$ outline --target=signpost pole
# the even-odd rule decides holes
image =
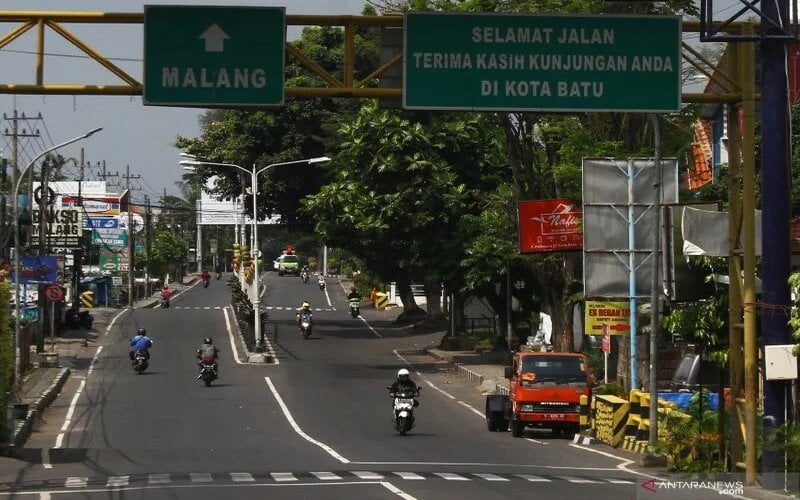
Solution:
[[[604,353],[604,384],[608,385],[608,361],[611,348],[611,341],[609,331],[609,325],[604,323],[603,328],[602,349]]]
[[[51,352],[55,352],[55,326],[54,322],[55,318],[55,301],[50,300],[50,332],[51,348]]]

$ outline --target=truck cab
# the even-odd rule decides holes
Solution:
[[[526,427],[531,426],[551,429],[554,433],[578,431],[580,418],[580,396],[585,395],[591,397],[591,378],[586,357],[579,353],[567,353],[522,351],[514,354],[511,366],[505,368],[505,376],[509,379],[508,394],[494,395],[487,396],[486,407],[487,424],[490,431],[498,431],[510,428],[513,436],[521,438]]]

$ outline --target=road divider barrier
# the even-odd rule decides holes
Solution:
[[[95,304],[95,292],[91,291],[84,291],[80,296],[81,305],[86,308],[94,308]]]
[[[623,440],[625,428],[630,407],[630,402],[622,398],[611,395],[599,395],[594,397],[595,405],[595,416],[594,420],[595,430],[595,438],[614,447],[618,447]]]
[[[387,294],[382,292],[375,293],[374,305],[375,309],[380,310],[384,310],[388,304],[389,298]]]

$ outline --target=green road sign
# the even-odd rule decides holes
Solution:
[[[146,4],[144,12],[145,52],[143,101],[145,105],[164,105],[210,107],[265,106],[282,105],[284,98],[284,77],[285,9],[276,7],[159,6]]]
[[[667,112],[680,109],[681,85],[681,24],[678,16],[581,16],[410,12],[405,15],[403,107],[410,109],[513,111],[533,110],[554,111],[612,111]]]

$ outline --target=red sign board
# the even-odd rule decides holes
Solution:
[[[519,232],[520,253],[574,250],[581,250],[583,246],[583,221],[582,212],[579,205],[569,199],[552,199],[548,200],[531,200],[518,202]]]
[[[603,325],[603,334],[601,346],[604,353],[611,353],[611,340],[609,330],[609,325]]]

